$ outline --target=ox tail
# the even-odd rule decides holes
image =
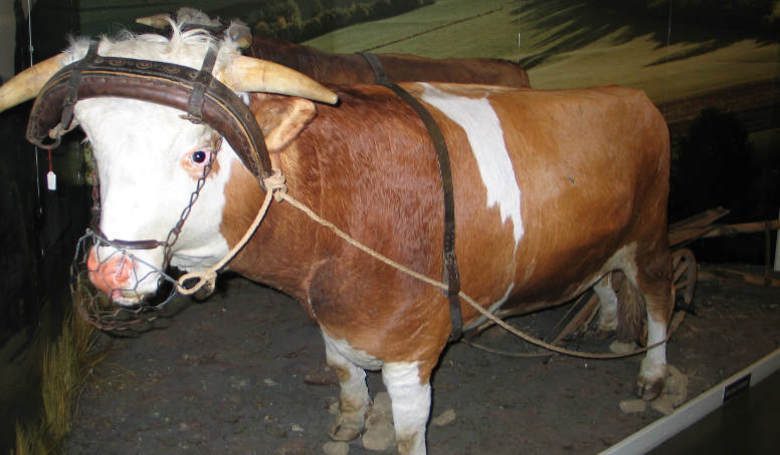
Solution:
[[[646,335],[647,331],[646,320],[647,319],[644,299],[638,289],[628,280],[623,272],[618,270],[613,273],[612,284],[617,294],[619,303],[618,305],[616,335],[617,340],[624,342],[635,342],[640,345],[644,345],[647,339]]]

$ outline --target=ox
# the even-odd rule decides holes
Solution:
[[[511,298],[520,303],[548,302],[551,306],[575,297],[608,273],[619,269],[640,293],[648,321],[648,343],[657,343],[642,360],[638,381],[638,394],[649,400],[661,391],[666,372],[665,338],[672,306],[666,218],[669,165],[668,131],[659,112],[641,91],[617,87],[547,91],[473,85],[408,83],[403,86],[428,107],[441,128],[451,154],[457,224],[456,248],[464,291],[487,308]],[[262,84],[252,85],[253,72],[235,76],[234,66],[248,67],[230,40],[222,40],[215,70],[235,91],[249,92],[249,105],[265,135],[273,166],[285,174],[289,193],[368,246],[422,274],[437,278],[442,273],[442,189],[433,145],[416,113],[387,88],[371,85],[336,87],[339,105],[316,104],[309,99],[332,99],[288,88],[316,84],[302,75],[258,69]],[[330,437],[347,441],[360,435],[370,403],[364,369],[379,369],[390,396],[399,453],[423,454],[431,399],[430,377],[451,332],[446,295],[360,252],[285,203],[272,205],[268,217],[228,268],[294,296],[321,329],[328,363],[340,379],[340,412]],[[172,252],[172,264],[186,270],[200,270],[216,262],[240,238],[257,211],[264,192],[230,146],[208,126],[182,120],[180,110],[124,98],[91,98],[77,102],[74,115],[93,147],[99,172],[101,208],[100,226],[107,237],[127,240],[163,238],[176,220],[205,164],[213,167]],[[120,305],[134,305],[158,286],[154,267],[164,263],[161,248],[138,250],[133,255],[115,254],[108,245],[91,250],[91,279]],[[143,36],[117,41],[101,40],[99,54],[166,60],[198,69],[210,38],[195,31],[183,33],[174,27],[173,37]],[[76,42],[69,51],[18,76],[0,90],[0,110],[34,96],[55,69],[86,54],[85,42]],[[603,286],[604,305],[614,313],[617,301],[609,286]],[[477,319],[476,310],[462,307],[465,322]]]

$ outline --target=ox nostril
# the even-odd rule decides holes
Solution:
[[[97,253],[94,248],[90,252],[87,259],[87,267],[90,281],[100,290],[113,298],[118,295],[116,291],[127,289],[134,267],[132,259],[124,255],[114,255],[103,261],[99,261]]]

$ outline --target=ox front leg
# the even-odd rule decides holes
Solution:
[[[370,400],[366,380],[366,375],[364,370],[354,364],[338,352],[326,336],[326,362],[336,373],[340,381],[339,415],[329,434],[332,439],[338,441],[349,441],[358,437],[364,430],[366,413],[369,407]]]
[[[394,424],[398,449],[398,453],[402,455],[420,455],[426,453],[425,439],[426,425],[429,415],[431,403],[431,392],[429,382],[421,382],[421,376],[417,362],[392,362],[385,364],[382,368],[382,378],[391,399]]]

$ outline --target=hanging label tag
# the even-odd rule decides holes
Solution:
[[[48,171],[46,175],[47,181],[47,187],[49,191],[56,191],[57,187],[57,181],[56,174],[52,171]]]

